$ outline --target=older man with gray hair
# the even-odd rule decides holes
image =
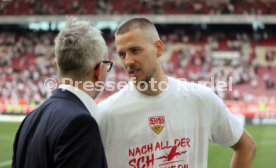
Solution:
[[[61,83],[58,89],[55,90],[52,96],[25,118],[18,131],[14,143],[12,168],[17,168],[71,168],[87,168],[91,167],[96,168],[106,168],[107,166],[105,155],[99,132],[98,125],[93,116],[97,110],[96,104],[94,100],[100,92],[99,87],[95,87],[97,82],[103,83],[107,73],[112,67],[112,62],[106,60],[107,56],[107,47],[100,31],[93,27],[86,21],[80,21],[75,18],[68,18],[65,28],[61,30],[56,38],[55,43],[56,65]]]

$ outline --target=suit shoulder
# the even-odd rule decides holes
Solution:
[[[69,123],[65,126],[67,127],[71,125],[72,127],[72,125],[76,127],[82,128],[88,126],[94,125],[94,124],[98,125],[97,124],[94,118],[90,116],[92,115],[89,114],[79,114],[69,120],[67,123]]]
[[[67,99],[55,99],[51,98],[47,100],[30,114],[31,115],[27,117],[30,122],[38,121],[41,117],[46,123],[46,121],[51,122],[51,125],[63,125],[79,116],[85,116],[89,118],[92,118],[89,112],[84,105],[78,103]]]
[[[88,111],[84,105],[80,102],[73,101],[68,99],[59,99],[61,100],[57,100],[52,104],[52,108],[59,111],[64,111],[73,112],[71,113],[77,115],[79,114],[86,113]]]

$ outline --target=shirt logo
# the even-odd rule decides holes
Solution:
[[[187,152],[185,151],[178,152],[177,149],[179,147],[175,146],[172,146],[172,147],[169,152],[170,153],[163,156],[158,157],[157,159],[164,159],[163,164],[159,165],[160,166],[168,164],[177,162],[181,162],[183,160],[174,160],[173,162],[169,162],[172,161],[175,157],[183,155]]]
[[[165,116],[163,115],[161,116],[157,116],[149,117],[149,123],[151,128],[154,133],[159,134],[160,134],[160,133],[163,129],[165,122]]]

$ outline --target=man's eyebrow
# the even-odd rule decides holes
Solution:
[[[141,46],[131,46],[133,47],[129,47],[129,49],[134,49],[141,48]]]

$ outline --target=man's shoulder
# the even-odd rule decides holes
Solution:
[[[100,111],[105,111],[105,109],[107,109],[112,106],[113,110],[115,105],[117,106],[120,106],[126,103],[130,100],[129,97],[131,96],[131,92],[130,91],[129,86],[125,86],[125,87],[112,95],[103,100],[99,103],[98,102],[98,107]]]
[[[176,94],[177,93],[181,93],[198,94],[203,94],[213,92],[210,88],[205,85],[203,84],[205,83],[192,82],[188,81],[185,79],[178,79],[173,77],[169,77],[170,87],[171,87],[175,90],[177,90]]]
[[[34,128],[43,132],[47,132],[50,135],[54,135],[59,134],[59,132],[69,125],[76,122],[81,123],[88,123],[84,121],[93,121],[93,120],[89,112],[82,108],[76,104],[74,106],[74,103],[69,103],[63,100],[56,100],[54,101],[50,99],[48,99],[27,116],[24,121],[24,128],[21,129],[26,130],[24,131]]]
[[[64,99],[51,97],[48,99],[34,110],[34,111],[30,113],[30,118],[39,118],[43,116],[45,119],[48,118],[53,121],[57,121],[58,122],[66,120],[71,120],[78,116],[82,115],[86,115],[88,116],[90,115],[87,109],[82,105],[78,102],[73,101],[69,99]]]

